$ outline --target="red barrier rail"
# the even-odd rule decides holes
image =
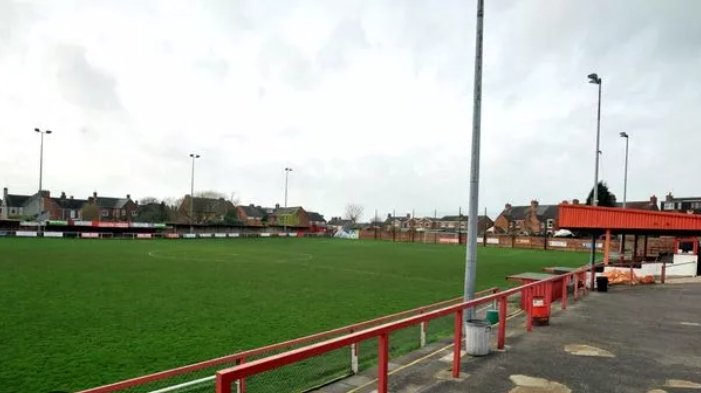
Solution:
[[[453,358],[453,377],[459,377],[460,369],[463,322],[463,311],[468,308],[473,308],[488,302],[498,301],[500,310],[497,343],[499,349],[503,349],[505,344],[506,316],[507,297],[520,294],[526,298],[526,329],[532,331],[532,300],[534,291],[539,290],[548,293],[553,282],[562,281],[564,300],[561,304],[562,308],[566,308],[566,294],[568,281],[573,278],[575,287],[575,301],[577,298],[578,284],[592,267],[586,266],[571,272],[478,298],[469,301],[398,320],[317,343],[246,363],[230,368],[218,371],[216,375],[216,393],[232,393],[232,384],[236,381],[244,381],[246,377],[275,369],[338,349],[350,345],[354,345],[369,339],[378,338],[378,393],[387,393],[389,349],[389,336],[392,332],[452,314],[455,315]]]
[[[76,393],[112,393],[183,375],[208,368],[231,363],[243,364],[252,357],[279,350],[323,340],[335,336],[352,333],[357,331],[412,315],[418,315],[453,304],[460,303],[464,299],[460,297],[413,309],[354,324],[266,346],[240,352],[209,360],[147,375],[80,391]],[[495,286],[476,293],[480,295],[498,293],[499,289]],[[239,393],[245,393],[245,383],[239,387]],[[354,348],[355,354],[357,357],[357,348]]]

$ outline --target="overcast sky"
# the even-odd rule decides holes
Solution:
[[[39,136],[32,131],[36,127],[55,131],[45,141],[44,187],[57,195],[62,191],[83,198],[96,191],[103,196],[178,197],[190,191],[190,151],[203,155],[196,163],[196,189],[236,193],[241,202],[272,205],[284,199],[284,167],[292,166],[288,203],[338,216],[349,201],[364,205],[367,219],[373,211],[424,214],[448,214],[467,207],[475,27],[475,0],[267,1],[122,0],[118,1],[0,1],[0,182],[16,193],[34,193],[38,185]],[[662,199],[669,190],[678,196],[701,194],[701,22],[701,2],[693,0],[486,1],[480,205],[496,216],[507,202],[518,205],[537,199],[544,204],[585,197],[593,183],[596,106],[596,86],[587,83],[586,75],[596,71],[603,79],[601,176],[621,200],[625,142],[617,135],[621,130],[630,133],[629,200],[647,199],[653,193]]]

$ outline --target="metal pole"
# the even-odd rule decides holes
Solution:
[[[476,38],[475,53],[473,112],[473,122],[471,155],[468,221],[466,249],[466,262],[464,292],[464,297],[466,301],[473,299],[475,295],[476,267],[477,257],[476,249],[477,241],[478,203],[479,181],[481,108],[482,70],[483,29],[484,9],[484,0],[477,0]],[[466,322],[474,318],[474,308],[470,306],[464,316]]]
[[[627,186],[628,164],[629,138],[627,133],[625,137],[626,141],[625,163],[624,176],[624,183],[623,204],[623,208],[626,208],[627,198]]]
[[[287,208],[288,192],[288,176],[290,171],[291,173],[292,169],[293,168],[286,167],[285,170],[285,184],[284,203],[284,207]],[[287,219],[287,211],[284,216],[283,225],[284,229],[284,233],[287,234],[287,229],[286,225]]]
[[[598,85],[598,96],[597,119],[596,149],[595,154],[595,171],[594,186],[592,200],[592,205],[597,207],[598,203],[598,184],[599,170],[600,148],[600,126],[601,104],[601,90],[602,82],[599,78]]]
[[[594,187],[592,195],[592,206],[598,206],[598,185],[600,150],[600,130],[601,108],[601,99],[602,79],[595,74],[594,74],[589,76],[592,82],[598,84],[597,122],[596,146],[595,153],[595,170]],[[596,256],[596,234],[592,234],[592,239],[590,261],[592,267],[591,272],[590,288],[593,290],[595,281],[594,274],[594,268]]]
[[[40,193],[42,189],[43,173],[43,153],[44,137],[44,133],[40,131],[40,141],[41,139],[40,146],[40,168],[39,187],[39,191]]]
[[[194,233],[194,228],[193,224],[194,218],[194,205],[195,201],[194,190],[194,179],[195,163],[195,159],[201,157],[197,154],[191,153],[190,156],[192,158],[191,171],[191,192],[190,197],[191,195],[190,212],[190,234]]]

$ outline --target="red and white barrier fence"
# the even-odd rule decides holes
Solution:
[[[564,310],[567,305],[567,288],[570,281],[574,282],[575,301],[580,288],[579,284],[591,267],[587,266],[570,273],[554,276],[541,281],[535,282],[439,309],[337,337],[328,340],[249,362],[230,368],[218,371],[216,375],[216,393],[232,393],[232,386],[237,386],[240,393],[245,392],[245,379],[254,375],[269,371],[333,351],[351,345],[357,345],[361,342],[376,338],[378,342],[378,372],[377,393],[387,393],[388,381],[389,341],[390,333],[409,327],[423,324],[444,316],[454,315],[453,352],[453,377],[460,377],[461,345],[463,333],[463,314],[466,309],[473,308],[486,303],[497,301],[499,305],[499,323],[497,337],[497,348],[503,349],[505,344],[507,301],[510,296],[520,295],[526,299],[526,329],[531,332],[534,313],[533,297],[537,293],[545,293],[544,306],[550,307],[551,297],[546,294],[551,293],[553,283],[560,282],[562,289],[561,306]]]

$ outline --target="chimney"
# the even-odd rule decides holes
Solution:
[[[512,209],[512,205],[508,203],[506,203],[505,206],[505,210],[507,210],[507,211]]]
[[[131,199],[130,194],[127,194],[126,197],[126,199]]]
[[[97,197],[97,193],[95,190],[93,193],[93,198],[96,199]]]
[[[65,192],[62,191],[61,194],[60,199],[64,200],[65,198],[66,200],[66,196]]]
[[[530,203],[532,207],[537,207],[539,203],[538,202],[537,200],[532,200],[531,203]]]
[[[673,196],[671,192],[670,192],[666,195],[665,200],[665,201],[669,202],[673,200],[674,197]]]
[[[655,206],[657,206],[658,199],[657,198],[654,194],[650,197],[650,205]]]
[[[276,203],[275,205],[275,209],[279,209],[280,207],[279,203]]]
[[[411,218],[411,217],[410,213],[407,213],[406,216],[407,219]]]
[[[575,205],[579,205],[580,203],[579,199],[573,199],[572,203]]]
[[[46,190],[42,190],[38,193],[43,197],[48,198],[50,197],[50,191]]]
[[[392,218],[391,213],[388,213],[387,216],[388,219]]]
[[[250,205],[248,206],[252,208],[255,207],[254,204],[250,203],[252,204],[248,204]]]
[[[75,199],[74,198],[74,196],[72,195],[68,198],[71,200]]]
[[[8,195],[8,189],[9,188],[5,187],[3,189],[3,200],[6,200]]]

